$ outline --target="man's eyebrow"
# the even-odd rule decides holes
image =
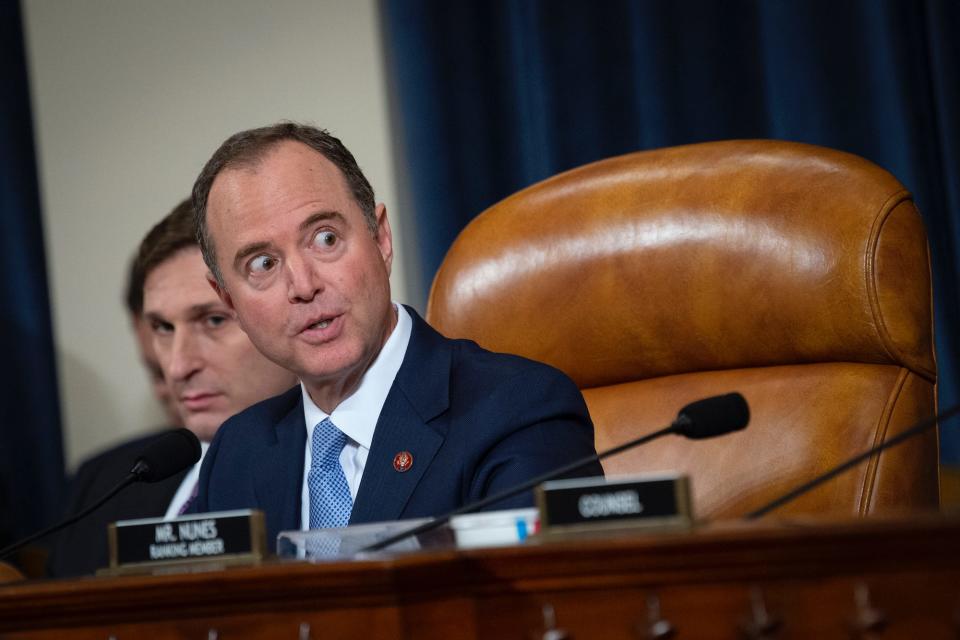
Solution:
[[[190,306],[187,310],[187,317],[191,319],[195,319],[203,316],[213,311],[221,312],[228,316],[229,312],[225,311],[221,302],[213,302],[203,303]],[[144,311],[143,318],[151,322],[158,322],[167,323],[169,322],[162,313],[155,311]]]
[[[188,317],[194,319],[210,313],[212,311],[222,311],[221,303],[217,302],[211,302],[202,304],[192,305],[188,311]]]
[[[340,212],[332,210],[328,210],[326,211],[320,211],[309,216],[299,225],[299,231],[303,232],[307,230],[317,222],[323,220],[335,219],[341,222],[345,222],[347,220]]]
[[[236,253],[233,263],[236,270],[240,270],[241,263],[250,255],[263,251],[269,247],[269,243],[261,241],[259,242],[250,243],[240,248]]]

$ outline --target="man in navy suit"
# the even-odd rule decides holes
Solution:
[[[373,191],[347,148],[325,131],[289,122],[233,135],[215,152],[195,182],[193,195],[198,234],[213,286],[261,353],[299,377],[300,387],[256,405],[227,421],[218,432],[202,466],[197,511],[215,511],[250,507],[265,510],[270,540],[281,530],[438,515],[594,452],[592,425],[579,390],[569,378],[551,367],[515,356],[491,353],[468,341],[446,339],[426,324],[413,310],[391,301],[389,278],[393,255],[391,230],[384,204],[375,204]],[[490,506],[499,509],[531,505],[531,493]],[[582,469],[578,475],[602,475],[599,463]]]
[[[193,227],[192,203],[186,199],[151,229],[143,239],[130,273],[127,300],[143,359],[151,375],[154,393],[168,410],[171,425],[183,424],[199,437],[204,452],[221,422],[253,404],[280,393],[296,383],[294,375],[265,358],[251,343],[232,314],[206,283],[207,269],[201,257]],[[199,464],[159,482],[132,485],[91,514],[63,531],[56,539],[48,568],[52,577],[91,574],[108,563],[107,524],[120,520],[150,517],[175,517],[190,505],[199,474]],[[83,462],[69,488],[64,516],[73,515],[98,500],[125,477],[145,448],[162,433],[152,433],[116,446]]]

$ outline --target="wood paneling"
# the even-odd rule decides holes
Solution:
[[[930,518],[894,520],[816,521],[716,525],[685,533],[637,533],[530,543],[519,547],[465,551],[439,550],[357,562],[316,564],[273,562],[259,566],[181,574],[20,583],[0,586],[0,637],[5,638],[362,638],[541,638],[544,632],[543,605],[553,607],[557,626],[575,638],[644,638],[655,610],[673,626],[675,638],[741,638],[758,612],[766,611],[777,633],[763,638],[956,638],[960,611],[960,518]],[[884,622],[870,635],[856,632],[856,621],[874,614]]]

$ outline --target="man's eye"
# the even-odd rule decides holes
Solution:
[[[259,274],[267,272],[275,266],[276,262],[274,259],[269,256],[263,255],[258,255],[249,262],[249,268],[251,273]]]
[[[314,244],[319,247],[324,248],[331,248],[336,245],[338,238],[336,234],[332,231],[321,231],[314,236]]]
[[[174,327],[170,323],[158,320],[151,320],[151,327],[154,333],[166,335],[172,333]]]
[[[215,315],[211,315],[206,318],[205,321],[208,326],[212,328],[216,328],[221,326],[228,321],[228,317],[226,316],[217,314]]]

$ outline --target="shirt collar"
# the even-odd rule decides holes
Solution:
[[[301,381],[305,423],[309,441],[314,426],[329,416],[338,429],[359,445],[369,450],[376,425],[387,396],[406,353],[412,329],[412,321],[404,306],[393,302],[397,315],[397,323],[377,357],[362,377],[360,384],[354,393],[345,399],[328,415],[315,404]]]

